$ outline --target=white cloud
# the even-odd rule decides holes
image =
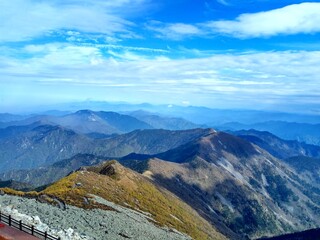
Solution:
[[[117,33],[130,34],[130,28],[133,24],[125,19],[125,15],[128,3],[133,9],[142,5],[142,0],[101,1],[76,0],[70,1],[62,1],[58,0],[50,1],[28,0],[13,0],[9,1],[0,1],[0,7],[1,11],[0,18],[0,41],[16,41],[27,40],[61,30],[72,30],[90,33],[98,33],[110,35]]]
[[[205,37],[215,36],[218,34],[226,35],[238,38],[253,38],[270,37],[280,35],[307,34],[311,34],[320,32],[320,3],[314,2],[305,2],[305,3],[289,5],[285,7],[263,12],[242,14],[233,20],[228,20],[210,21],[201,23],[191,24],[175,23],[167,24],[154,21],[147,27],[151,30],[156,32],[158,37],[176,40],[180,40],[184,38],[197,37]],[[229,4],[223,0],[222,0],[218,0],[222,4]]]
[[[282,34],[287,35],[303,33],[308,34],[320,32],[320,25],[318,24],[320,21],[320,3],[315,3],[307,2],[305,3],[290,5],[282,8],[269,11],[249,14],[242,14],[234,20],[228,21],[223,20],[221,21],[213,21],[204,24],[204,27],[210,28],[210,31],[216,32],[242,38],[261,37],[268,37]]]
[[[185,38],[202,35],[202,30],[196,26],[191,24],[177,23],[171,24],[167,24],[156,21],[152,21],[147,25],[147,29],[151,30],[157,33],[159,38],[163,38],[175,40],[179,40]]]
[[[74,46],[70,44],[48,44],[46,45],[30,45],[21,50],[21,54],[33,53],[32,57],[25,59],[17,59],[11,56],[0,56],[0,90],[4,84],[12,83],[18,86],[27,85],[33,88],[32,94],[37,95],[37,88],[51,93],[54,86],[62,91],[67,91],[66,96],[80,99],[92,97],[100,99],[107,96],[113,99],[130,101],[139,99],[152,102],[161,101],[179,104],[187,99],[194,104],[207,105],[213,102],[223,104],[237,104],[245,106],[249,104],[259,105],[269,100],[274,102],[278,99],[282,101],[295,99],[302,102],[314,97],[318,84],[320,52],[312,52],[298,51],[237,54],[218,54],[203,58],[183,59],[171,59],[159,56],[152,59],[148,56],[144,57],[136,52],[126,51],[122,53],[114,51],[112,56],[103,56],[104,49],[92,46]]]

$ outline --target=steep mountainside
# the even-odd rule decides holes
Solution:
[[[125,168],[116,161],[108,161],[98,166],[81,168],[83,169],[70,175],[45,189],[42,193],[50,196],[54,196],[67,202],[66,203],[86,208],[107,208],[100,202],[95,200],[97,196],[120,205],[131,208],[149,216],[151,221],[158,225],[174,228],[191,236],[195,239],[226,239],[219,233],[207,222],[202,218],[191,208],[180,200],[176,196],[164,189],[155,185],[143,176],[135,172]]]
[[[320,146],[313,145],[299,142],[292,140],[284,140],[268,132],[263,131],[259,131],[251,129],[252,130],[243,130],[231,133],[237,135],[237,136],[255,144],[264,149],[270,153],[274,156],[281,159],[285,159],[291,157],[297,156],[320,157]]]
[[[253,130],[241,130],[243,131],[233,132],[233,133],[244,139],[253,143],[266,150],[274,156],[282,160],[293,168],[298,174],[302,178],[310,184],[316,186],[320,186],[320,176],[319,178],[320,170],[320,146],[312,145],[291,140],[284,140],[279,138],[268,132],[264,132]]]
[[[311,184],[315,185],[320,186],[320,158],[313,158],[302,156],[295,156],[297,157],[292,157],[284,160],[285,162],[295,169],[295,171],[300,175],[298,176],[304,177],[305,180]]]
[[[320,211],[320,190],[312,187],[306,183],[285,165],[262,149],[240,138],[225,133],[212,131],[209,135],[154,156],[151,160],[145,160],[133,161],[127,158],[123,163],[139,171],[151,179],[174,193],[195,209],[222,232],[226,234],[228,230],[243,236],[247,235],[253,238],[274,235],[295,230],[302,230],[320,225],[319,215]]]

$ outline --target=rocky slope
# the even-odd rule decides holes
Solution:
[[[68,205],[65,210],[31,199],[13,196],[5,195],[0,197],[0,208],[3,213],[11,215],[18,220],[22,220],[26,224],[34,225],[38,229],[42,231],[46,231],[50,234],[59,237],[63,240],[88,240],[113,239],[117,240],[130,239],[139,239],[143,240],[156,239],[190,240],[191,238],[184,234],[172,230],[168,228],[161,228],[151,223],[149,217],[141,213],[125,207],[122,207],[97,197],[95,200],[115,210],[110,211],[99,209],[84,210],[84,209]]]
[[[195,209],[222,232],[234,239],[247,235],[251,238],[255,238],[266,235],[272,235],[319,226],[320,200],[320,191],[310,186],[291,169],[262,149],[240,138],[221,132],[212,131],[211,133],[198,139],[161,154],[155,155],[152,159],[133,161],[127,158],[123,163],[139,171],[178,196]]]
[[[225,239],[225,237],[219,233],[193,209],[170,192],[154,184],[143,176],[131,170],[125,168],[115,161],[109,161],[98,166],[92,167],[86,167],[74,173],[50,186],[40,193],[50,196],[54,196],[65,201],[66,203],[84,208],[99,208],[106,209],[105,205],[98,201],[92,196],[98,196],[104,199],[122,206],[130,208],[145,214],[149,217],[149,221],[159,226],[166,226],[187,234],[196,239]]]

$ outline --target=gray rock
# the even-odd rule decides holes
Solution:
[[[10,209],[12,215],[22,213],[26,215],[26,219],[28,218],[39,224],[43,230],[47,230],[49,233],[57,235],[66,240],[87,239],[93,239],[102,240],[106,239],[121,240],[127,239],[144,240],[153,239],[162,240],[190,240],[191,238],[177,231],[167,228],[161,228],[155,225],[150,222],[150,216],[115,204],[98,197],[94,198],[103,204],[114,207],[117,211],[107,211],[99,209],[87,210],[71,206],[68,206],[65,210],[31,199],[22,198],[13,196],[4,195],[0,197],[0,209],[3,211]],[[33,218],[30,216],[39,216]]]

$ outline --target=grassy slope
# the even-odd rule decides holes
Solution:
[[[56,196],[64,200],[68,203],[81,207],[102,207],[101,205],[92,203],[88,205],[83,201],[84,197],[88,197],[89,194],[97,195],[105,199],[130,208],[150,213],[158,225],[171,227],[188,234],[195,239],[224,239],[226,238],[216,231],[207,221],[202,218],[190,207],[168,191],[156,186],[144,177],[137,173],[123,167],[119,164],[115,162],[109,162],[106,164],[117,164],[117,172],[109,176],[99,174],[100,168],[92,168],[87,171],[81,171],[74,173],[52,185],[43,191],[43,193]],[[81,186],[76,186],[76,183],[81,183]]]

